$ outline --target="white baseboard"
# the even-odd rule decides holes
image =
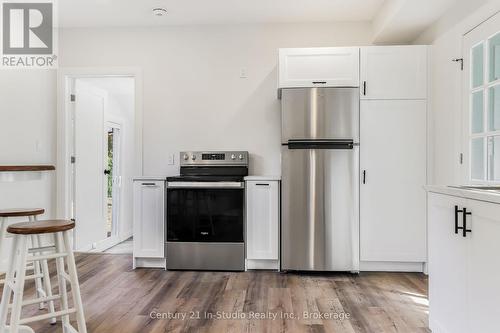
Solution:
[[[139,258],[134,257],[133,260],[133,267],[134,269],[139,268],[159,268],[166,269],[166,259],[164,258]]]
[[[246,268],[251,270],[255,269],[256,270],[279,270],[279,260],[261,260],[247,259],[246,262]]]
[[[424,272],[424,262],[389,262],[367,261],[360,261],[360,271],[371,271],[394,272]]]

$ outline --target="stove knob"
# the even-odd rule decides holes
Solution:
[[[243,160],[244,157],[243,154],[240,154],[239,157],[240,160]]]
[[[183,157],[184,160],[188,160],[189,158],[188,154],[184,154]]]
[[[196,160],[196,155],[192,155],[191,158],[193,161]]]
[[[234,154],[231,155],[231,160],[235,160],[236,159],[236,155]]]

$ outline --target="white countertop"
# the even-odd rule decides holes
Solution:
[[[138,176],[133,178],[133,181],[165,181],[167,177],[168,176]]]
[[[468,189],[452,187],[444,185],[426,185],[424,187],[426,191],[430,192],[443,194],[465,198],[489,202],[496,203],[500,204],[500,191],[484,190]]]
[[[247,176],[243,179],[246,181],[279,181],[281,180],[281,176],[273,175],[261,175],[257,176]]]

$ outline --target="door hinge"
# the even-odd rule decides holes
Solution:
[[[76,160],[76,157],[75,156],[71,156],[70,160],[71,164],[74,164]]]
[[[76,95],[74,94],[70,94],[70,100],[71,102],[75,102],[76,100]]]
[[[462,164],[463,164],[463,153],[460,153],[459,158],[459,163]]]
[[[456,58],[451,60],[454,62],[460,62],[460,67],[463,72],[464,68],[464,59],[462,58]]]

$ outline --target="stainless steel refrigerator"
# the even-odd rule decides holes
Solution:
[[[359,88],[294,88],[283,89],[281,103],[282,137],[282,189],[281,270],[316,271],[359,271]]]

